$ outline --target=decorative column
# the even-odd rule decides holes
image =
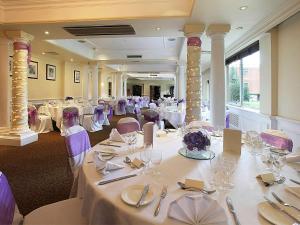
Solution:
[[[178,73],[178,67],[177,67],[174,78],[174,96],[177,100],[178,98],[178,90],[179,92],[178,83],[178,76],[179,78]]]
[[[0,132],[5,132],[6,134],[9,130],[10,124],[10,97],[9,76],[8,72],[9,70],[9,65],[8,61],[9,57],[9,40],[5,37],[1,37],[1,33],[0,36],[0,52],[1,56],[0,63],[0,112]]]
[[[225,66],[224,43],[224,39],[225,35],[230,29],[230,25],[224,24],[214,24],[209,26],[206,32],[211,39],[211,66],[210,89],[210,118],[211,122],[214,127],[225,127]]]
[[[187,43],[187,68],[186,73],[187,71],[186,88],[186,124],[196,120],[201,120],[201,80],[200,65],[201,43],[200,36],[204,30],[205,26],[202,24],[197,25],[185,25],[184,31],[187,38],[188,38]]]
[[[185,101],[186,97],[186,64],[184,63],[180,63],[178,66],[178,75],[177,73],[178,77],[177,81],[178,91],[178,99],[184,99]]]
[[[82,68],[82,77],[83,83],[82,87],[83,91],[82,90],[83,95],[83,99],[88,100],[89,96],[89,67],[88,65],[84,65]]]
[[[98,100],[98,63],[92,65],[92,100],[94,104],[97,104]]]
[[[11,127],[9,133],[0,137],[0,144],[5,145],[12,145],[19,146],[25,145],[32,142],[37,141],[38,137],[37,133],[30,130],[28,124],[28,86],[27,82],[28,70],[28,64],[30,61],[31,43],[33,36],[21,31],[6,31],[5,34],[7,37],[13,40],[13,48],[14,52],[13,57],[12,89],[12,110]]]
[[[118,72],[115,74],[116,88],[116,95],[117,99],[121,97],[122,97],[122,92],[123,94],[122,88],[123,90],[122,85],[122,72]]]

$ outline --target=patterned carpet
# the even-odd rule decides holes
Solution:
[[[41,206],[62,200],[67,199],[69,195],[72,183],[72,174],[69,166],[66,148],[64,141],[64,137],[61,137],[59,132],[52,132],[45,134],[39,134],[39,139],[38,141],[22,147],[0,146],[0,170],[7,176],[11,186],[18,206],[21,213],[24,215]],[[111,122],[111,126],[104,126],[102,131],[91,133],[89,135],[92,146],[101,141],[107,139],[112,128],[115,127],[117,122],[123,116],[114,116]]]

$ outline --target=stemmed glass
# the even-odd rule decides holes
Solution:
[[[135,150],[135,145],[137,142],[137,136],[136,132],[132,132],[134,133],[127,134],[125,137],[125,140],[128,145],[128,147],[129,153],[133,154]]]
[[[144,145],[144,149],[140,152],[140,158],[143,162],[145,166],[143,172],[144,173],[146,173],[147,169],[148,169],[151,158],[152,152],[152,146],[150,145]]]
[[[156,167],[159,166],[162,160],[162,151],[159,149],[154,149],[152,150],[151,159],[151,163],[155,166],[153,169],[153,173],[154,177],[155,175],[159,176],[160,174],[160,173],[159,169],[155,168]]]
[[[283,156],[279,154],[272,154],[272,162],[275,174],[275,176],[277,180],[281,179],[281,172],[283,167],[285,166],[286,162],[286,156],[283,155]]]

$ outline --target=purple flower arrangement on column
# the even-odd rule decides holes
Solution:
[[[210,140],[208,135],[203,131],[197,131],[195,132],[190,132],[185,135],[183,139],[183,142],[188,150],[193,151],[197,151],[206,150],[206,146],[210,146]]]

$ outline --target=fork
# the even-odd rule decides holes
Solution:
[[[159,201],[157,206],[154,212],[154,216],[157,216],[159,214],[161,203],[162,200],[166,197],[167,193],[167,186],[165,186],[167,185],[163,186],[162,192],[161,192]]]
[[[272,193],[273,197],[282,205],[292,208],[296,209],[296,210],[300,211],[300,209],[288,203],[283,201],[280,197],[273,192]]]

